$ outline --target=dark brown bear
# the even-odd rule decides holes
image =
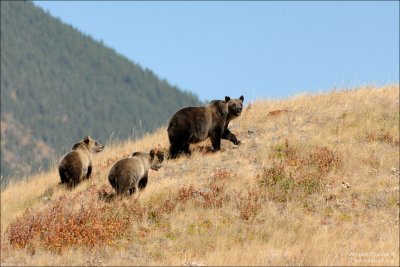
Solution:
[[[136,198],[140,197],[139,196],[139,189],[142,190],[146,187],[148,180],[148,175],[149,169],[156,170],[156,171],[161,168],[164,157],[163,153],[160,151],[151,150],[150,153],[146,153],[136,152],[130,157],[117,161],[110,170],[108,178],[110,183],[115,190],[117,195],[126,194],[132,194],[136,192]]]
[[[66,184],[70,188],[75,187],[82,180],[90,178],[92,170],[92,154],[102,151],[104,149],[104,145],[100,144],[96,141],[92,139],[87,135],[83,140],[73,146],[71,151],[62,157],[59,166],[59,173],[61,180],[61,184]]]
[[[220,150],[221,138],[223,139],[230,140],[233,144],[238,145],[240,144],[235,135],[229,131],[228,126],[230,121],[240,115],[242,111],[244,97],[242,96],[238,99],[231,99],[227,95],[224,100],[217,100],[211,101],[206,107],[186,107],[179,110],[171,117],[168,128],[168,135],[170,143],[169,156],[171,158],[176,158],[182,151],[190,155],[189,145],[203,141],[210,137],[212,145],[212,151]]]

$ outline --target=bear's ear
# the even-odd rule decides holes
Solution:
[[[87,144],[89,144],[90,138],[90,136],[85,136],[84,138],[84,142]]]
[[[151,158],[154,158],[155,154],[155,152],[153,148],[152,150],[151,148],[150,153]]]
[[[134,152],[133,154],[132,152],[132,157],[134,157],[140,155],[140,152]]]
[[[229,96],[225,96],[225,102],[227,102],[231,99],[230,98]]]
[[[244,96],[242,94],[242,97],[241,95],[239,99],[243,102],[244,100]]]

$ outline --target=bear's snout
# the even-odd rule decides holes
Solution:
[[[105,145],[101,145],[97,148],[96,152],[100,152],[104,149]]]

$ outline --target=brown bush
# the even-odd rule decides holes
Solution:
[[[210,182],[201,188],[195,188],[192,184],[188,187],[183,187],[179,188],[175,198],[177,202],[185,203],[191,199],[196,206],[200,206],[204,208],[217,207],[221,207],[223,201],[228,200],[230,195],[224,194],[225,182],[232,177],[231,173],[229,171],[221,169],[216,169],[211,177]]]
[[[257,181],[262,187],[267,189],[269,197],[274,200],[282,202],[287,200],[292,197],[293,188],[295,184],[295,180],[291,173],[287,174],[285,168],[283,161],[278,163],[274,162],[272,167],[268,168],[264,168],[263,172],[257,176]]]
[[[262,191],[258,189],[252,189],[248,191],[246,196],[243,196],[239,195],[238,198],[237,206],[239,210],[240,218],[247,221],[251,221],[257,215],[261,208],[261,202],[263,195]]]
[[[259,183],[263,186],[274,186],[277,184],[286,177],[285,170],[285,165],[281,162],[274,162],[271,168],[264,168],[262,174],[258,175],[257,178]]]
[[[303,197],[309,195],[319,192],[322,188],[323,180],[326,177],[317,170],[309,169],[296,173],[296,180],[295,184],[297,191],[298,194]]]
[[[63,196],[49,205],[49,206],[39,211],[29,210],[10,224],[8,231],[9,243],[16,248],[23,248],[36,241],[40,244],[48,249],[60,252],[65,248],[82,245],[92,247],[96,245],[107,244],[124,234],[134,220],[141,217],[143,212],[142,208],[135,202],[129,205],[117,202],[112,205],[102,202],[97,202],[97,193],[94,188],[91,188],[70,198]]]
[[[216,178],[218,180],[225,180],[231,177],[231,173],[228,170],[218,169],[216,170],[215,170],[214,174],[214,178]]]
[[[307,155],[300,157],[296,149],[290,147],[286,139],[285,146],[281,146],[282,149],[277,149],[273,150],[273,158],[280,160],[274,161],[271,167],[263,169],[261,173],[257,175],[257,180],[259,185],[267,190],[269,197],[273,200],[282,202],[290,200],[294,198],[300,198],[320,191],[322,187],[322,182],[330,171],[339,170],[342,166],[343,162],[340,155],[327,147],[316,147],[312,152]]]
[[[168,214],[172,212],[175,208],[177,204],[177,200],[172,199],[170,195],[169,198],[164,200],[159,201],[154,204],[149,206],[147,210],[147,218],[152,221],[158,223],[159,223],[161,218],[164,214]]]
[[[194,202],[196,206],[199,206],[205,208],[211,208],[215,207],[218,208],[222,207],[222,205],[223,201],[229,199],[229,196],[224,194],[223,193],[224,188],[224,184],[218,184],[214,182],[203,188],[198,190],[194,193],[195,199],[194,197]]]
[[[271,152],[269,156],[270,159],[278,159],[285,160],[286,163],[292,166],[298,165],[299,161],[299,153],[297,149],[294,146],[290,145],[288,139],[285,139],[285,143],[283,144],[278,144],[274,146],[271,147]]]
[[[341,167],[343,163],[341,158],[336,152],[332,150],[327,147],[316,147],[310,154],[307,158],[308,160],[308,164],[312,165],[317,166],[319,171],[324,175],[330,171],[331,170],[337,170]]]
[[[185,202],[191,198],[192,198],[193,194],[195,191],[193,184],[188,187],[183,187],[179,188],[177,194],[176,199],[181,202]]]
[[[193,202],[195,206],[206,208],[217,207],[222,207],[223,201],[229,199],[229,195],[223,194],[224,184],[218,184],[213,182],[201,188],[195,189],[193,185],[187,187],[183,187],[179,189],[175,200],[185,204],[189,199]]]
[[[391,144],[398,145],[399,143],[399,139],[396,140],[393,135],[389,132],[381,131],[382,132],[371,131],[366,133],[365,132],[364,141],[369,142],[378,142]]]

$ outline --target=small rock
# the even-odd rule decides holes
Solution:
[[[275,132],[279,129],[276,127],[272,127],[270,128],[269,128],[265,131],[270,132]]]
[[[370,174],[377,173],[377,170],[373,168],[371,168],[371,170],[369,172]]]
[[[205,193],[206,194],[211,192],[212,191],[208,188],[204,188],[199,190],[200,192],[201,193]]]
[[[281,138],[279,137],[273,136],[275,137],[270,138],[270,141],[273,142],[277,141]]]
[[[392,175],[399,176],[400,174],[400,170],[396,168],[392,167],[394,168],[391,168],[391,171]]]
[[[301,136],[297,136],[299,137],[297,138],[300,142],[304,142],[306,139],[307,138],[303,135],[299,135]]]
[[[345,200],[344,199],[340,199],[336,201],[336,206],[341,206],[345,204]]]
[[[348,189],[351,187],[349,183],[345,182],[342,181],[341,184],[343,188]]]

